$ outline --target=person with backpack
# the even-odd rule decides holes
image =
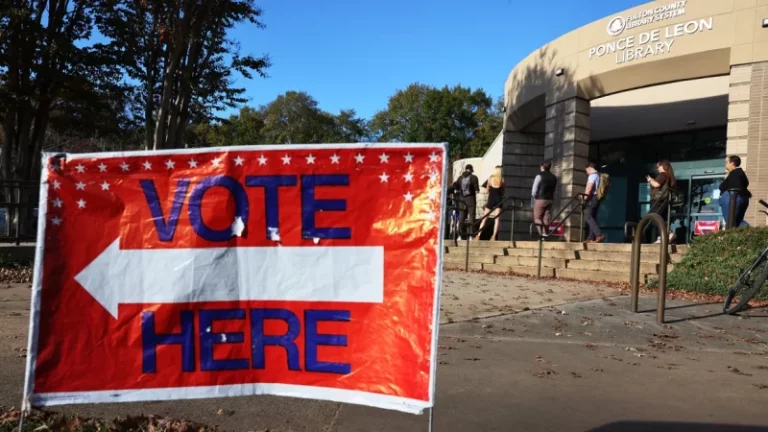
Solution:
[[[476,195],[480,189],[478,177],[473,174],[473,165],[467,164],[461,177],[454,183],[454,189],[458,191],[462,201],[467,207],[462,206],[460,213],[459,220],[462,225],[465,220],[468,219],[469,225],[465,232],[468,241],[474,228],[476,217]]]
[[[551,173],[551,162],[546,161],[541,163],[540,168],[540,172],[535,178],[531,193],[533,203],[533,211],[534,223],[540,235],[543,235],[549,231],[550,220],[551,216],[551,208],[553,203],[557,182],[557,177]]]
[[[590,162],[587,166],[586,171],[588,178],[585,193],[585,214],[589,232],[585,243],[602,243],[605,239],[605,235],[602,233],[597,221],[597,217],[601,201],[607,192],[608,182],[608,176],[598,172],[596,163]]]
[[[662,160],[657,163],[657,168],[658,174],[654,180],[649,174],[646,178],[651,188],[651,195],[652,205],[649,213],[657,213],[666,223],[668,216],[669,204],[672,197],[672,192],[676,187],[677,184],[673,168],[668,160]],[[675,233],[670,231],[669,238],[670,243],[675,241]],[[660,236],[655,243],[661,243]]]

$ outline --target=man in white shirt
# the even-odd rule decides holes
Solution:
[[[600,243],[605,240],[605,236],[601,231],[597,221],[597,216],[600,204],[597,192],[600,185],[600,174],[597,170],[597,164],[590,162],[586,169],[588,177],[585,193],[586,206],[585,211],[586,222],[589,229],[589,233],[585,242],[590,243]]]

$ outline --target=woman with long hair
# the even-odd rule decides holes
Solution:
[[[496,166],[492,174],[487,181],[483,183],[482,187],[486,188],[488,195],[488,199],[485,205],[483,217],[492,212],[490,217],[494,217],[494,225],[493,234],[491,238],[492,242],[496,240],[500,222],[499,216],[501,212],[501,208],[495,208],[503,201],[504,193],[504,185],[501,166]],[[478,233],[475,239],[479,240],[481,234],[484,228],[488,218],[484,218],[481,223]]]
[[[651,187],[651,209],[648,213],[655,213],[662,217],[666,223],[668,215],[669,203],[672,197],[672,191],[676,189],[677,184],[673,168],[668,160],[662,160],[657,163],[657,170],[658,174],[654,179],[649,174],[646,178]],[[670,243],[675,240],[675,235],[672,231],[669,236]],[[660,243],[660,237],[655,243]]]

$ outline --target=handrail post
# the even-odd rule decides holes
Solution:
[[[539,238],[538,251],[538,266],[537,279],[541,279],[542,261],[543,238],[540,234]]]
[[[580,230],[579,239],[580,243],[583,243],[584,239],[583,240],[584,232],[584,205],[581,201],[580,204]]]
[[[661,242],[660,247],[660,260],[658,274],[657,320],[659,324],[664,324],[664,314],[666,295],[666,277],[668,261],[668,252],[669,232],[662,227],[666,226],[662,217],[654,213],[650,213],[641,219],[636,230],[633,242],[631,257],[631,272],[630,276],[631,290],[631,312],[638,313],[639,286],[641,259],[642,234],[647,224],[654,222],[661,232],[660,235]]]
[[[511,211],[511,222],[510,231],[511,229],[510,240],[512,242],[514,242],[514,236],[515,220],[516,208],[515,204],[515,200],[513,199]]]
[[[465,272],[469,272],[469,253],[470,239],[471,235],[469,233],[469,227],[467,227],[467,237],[465,241],[466,242],[465,257]]]
[[[735,195],[735,191],[731,190],[726,191],[729,195],[729,210],[728,219],[726,223],[726,231],[734,227],[736,212],[737,196]]]

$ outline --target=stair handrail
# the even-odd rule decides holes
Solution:
[[[666,280],[669,250],[668,249],[669,235],[668,230],[662,229],[665,225],[663,218],[659,215],[655,213],[650,213],[641,219],[636,230],[632,246],[630,272],[631,296],[631,312],[638,313],[639,281],[640,277],[642,234],[643,229],[649,224],[653,222],[662,231],[660,235],[660,260],[658,274],[657,320],[659,324],[664,324],[664,318],[666,294]]]
[[[683,203],[673,205],[672,196],[677,196],[679,197],[684,196],[683,193],[674,189],[669,189],[670,194],[662,200],[663,205],[657,207],[660,208],[667,207],[667,213],[666,223],[667,231],[669,232],[671,228],[672,212],[672,208],[684,205]],[[635,234],[635,230],[639,223],[627,221],[624,226],[624,236],[625,240],[632,240]],[[649,213],[657,214],[659,213],[652,211],[658,206],[652,205],[651,206]],[[647,225],[642,232],[644,234],[651,225]]]
[[[584,210],[588,196],[584,194],[576,194],[560,211],[553,219],[553,220],[557,221],[567,208],[572,208],[558,224],[558,227],[563,226],[566,222],[574,213],[578,209],[580,209],[580,227],[579,242],[583,241],[584,223]],[[534,230],[538,235],[538,263],[537,278],[541,279],[543,239],[553,236],[553,232],[550,232],[550,227],[543,224],[536,224],[534,221],[529,228],[529,232],[532,237],[535,237]],[[579,206],[574,206],[575,201],[579,202]],[[533,230],[538,227],[542,229]]]

